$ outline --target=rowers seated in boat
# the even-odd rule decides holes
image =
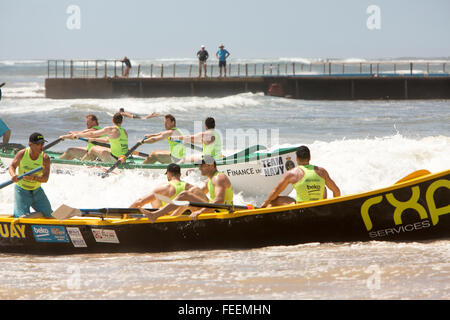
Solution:
[[[151,203],[152,208],[160,208],[166,205],[166,203],[156,198],[155,194],[162,195],[171,199],[172,200],[182,192],[187,191],[194,193],[201,193],[200,189],[188,183],[181,180],[181,169],[179,165],[174,163],[168,165],[165,175],[166,174],[168,182],[160,185],[156,187],[153,191],[146,195],[138,199],[130,205],[130,208],[142,208],[146,203]],[[186,211],[186,208],[178,208],[173,214],[179,215]]]
[[[233,201],[233,189],[230,180],[225,174],[218,171],[214,158],[208,156],[204,156],[199,167],[200,171],[202,175],[208,177],[208,180],[201,189],[202,193],[198,193],[186,190],[177,195],[173,200],[179,201],[202,202],[217,204],[225,204],[232,205]],[[147,215],[148,219],[153,222],[159,217],[170,213],[180,207],[176,204],[170,203],[164,206],[160,209],[154,212],[143,209],[140,209],[142,213]],[[184,207],[184,210],[190,209],[191,211],[190,217],[195,220],[200,214],[216,212],[216,210],[211,208],[203,208],[199,210],[196,208]],[[177,216],[181,214],[179,210],[177,210],[170,215],[173,216]],[[206,196],[209,192],[210,200]]]
[[[219,160],[223,158],[222,151],[222,145],[221,138],[219,132],[215,130],[215,118],[209,117],[205,119],[205,131],[198,133],[194,135],[178,136],[172,136],[171,140],[175,141],[188,142],[194,144],[202,145],[202,155],[193,155],[189,157],[186,157],[180,160],[179,163],[192,163],[196,161],[201,161],[202,156],[212,156],[215,160]]]
[[[95,145],[89,141],[86,147],[72,147],[68,149],[58,158],[64,160],[69,160],[78,159],[82,161],[86,159],[88,151]],[[86,129],[82,131],[71,131],[66,135],[60,136],[61,139],[69,139],[77,135],[87,132],[94,131],[103,129],[99,125],[98,119],[96,115],[92,114],[88,114],[85,118],[86,122]]]
[[[152,151],[148,157],[143,161],[143,164],[153,164],[157,162],[164,164],[175,163],[179,162],[183,158],[185,157],[186,152],[186,148],[183,144],[179,142],[173,141],[169,138],[174,134],[183,135],[182,131],[176,127],[176,120],[173,115],[167,114],[164,118],[164,126],[165,130],[157,133],[151,134],[146,134],[144,139],[142,141],[143,144],[150,144],[167,139],[169,146],[169,150],[160,150]]]
[[[83,160],[91,161],[97,159],[103,162],[115,162],[122,157],[128,152],[128,132],[122,127],[123,117],[120,113],[116,113],[112,119],[113,126],[104,127],[103,129],[78,133],[73,133],[59,137],[63,139],[69,139],[88,138],[89,142],[94,141],[105,143],[105,142],[109,142],[110,148],[98,145],[92,146],[82,159]]]
[[[296,153],[297,162],[298,166],[285,173],[282,179],[272,191],[264,202],[262,206],[263,207],[279,206],[302,202],[320,200],[328,197],[327,196],[325,185],[333,192],[333,197],[337,197],[341,195],[339,187],[336,184],[330,177],[327,171],[323,168],[312,165],[309,163],[311,158],[309,148],[305,146],[301,146],[297,148]],[[297,194],[296,199],[286,196],[280,196],[280,192],[281,194],[289,184],[292,184]]]

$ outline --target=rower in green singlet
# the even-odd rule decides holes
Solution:
[[[97,145],[91,146],[89,150],[82,159],[88,161],[98,159],[104,162],[115,162],[125,155],[128,151],[128,135],[126,131],[122,126],[123,118],[120,113],[116,113],[112,118],[113,126],[109,126],[99,130],[97,130],[79,133],[73,133],[70,135],[72,139],[85,138],[89,138],[95,141],[110,144],[110,148]]]
[[[157,133],[145,135],[146,139],[142,142],[150,144],[167,139],[169,146],[169,150],[160,150],[154,151],[144,160],[143,164],[152,164],[156,162],[163,163],[163,164],[170,163],[176,163],[186,156],[186,147],[182,143],[174,141],[169,138],[173,135],[183,135],[182,131],[176,127],[176,120],[174,116],[169,114],[164,117],[164,124],[165,130]]]
[[[130,208],[142,208],[146,203],[151,203],[152,208],[159,208],[163,207],[167,204],[162,201],[158,200],[155,196],[155,194],[159,194],[168,197],[172,200],[176,198],[181,192],[187,191],[199,193],[200,191],[198,188],[186,182],[181,180],[181,167],[177,164],[173,163],[168,165],[166,172],[168,182],[158,186],[154,189],[148,194],[138,199],[130,205]],[[174,212],[174,215],[178,215],[183,213],[187,209],[181,207],[179,211]]]
[[[205,156],[212,156],[215,160],[219,160],[223,157],[222,152],[222,144],[221,137],[218,131],[215,130],[215,119],[211,117],[207,117],[205,121],[205,131],[194,135],[180,136],[173,136],[172,140],[192,143],[193,144],[198,144],[202,145],[203,150],[201,155],[194,155],[185,158],[180,161],[180,163],[187,162],[194,162],[200,160]]]
[[[214,158],[206,155],[202,160],[199,168],[202,175],[208,177],[208,180],[200,191],[202,193],[198,193],[190,191],[184,191],[174,198],[177,201],[206,202],[214,204],[224,204],[233,205],[233,188],[229,179],[225,174],[218,171]],[[174,204],[169,204],[154,212],[142,212],[146,214],[150,221],[154,221],[159,217],[169,213],[179,207]],[[190,217],[195,220],[201,214],[215,212],[215,209],[207,208],[197,209],[199,208],[190,208],[191,212]],[[205,195],[209,193],[210,199]]]
[[[67,149],[59,158],[64,160],[81,159],[87,155],[88,151],[95,145],[89,141],[86,147],[72,147]],[[101,128],[99,125],[98,119],[94,114],[89,114],[85,116],[86,124],[87,129],[80,131],[70,131],[70,133],[66,135],[60,136],[60,138],[65,139],[69,139],[73,137],[73,134],[78,135],[85,132],[100,130]]]
[[[282,179],[269,195],[261,207],[267,207],[284,205],[309,201],[314,201],[323,199],[327,197],[325,185],[333,192],[333,197],[337,197],[341,195],[340,190],[334,181],[330,177],[327,171],[323,168],[312,165],[309,164],[311,156],[310,155],[310,150],[305,146],[300,146],[296,152],[298,166],[286,172]],[[279,196],[289,184],[292,184],[297,194],[296,199],[286,196]]]

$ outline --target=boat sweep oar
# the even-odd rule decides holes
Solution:
[[[235,211],[235,209],[242,210],[251,210],[257,208],[252,205],[248,205],[244,206],[240,205],[232,205],[222,204],[206,203],[198,202],[184,201],[172,200],[168,197],[164,196],[160,194],[155,194],[155,196],[158,200],[178,206],[195,207],[209,208],[218,209],[225,209],[230,211],[231,212]]]
[[[101,142],[94,141],[90,142],[95,145],[102,146],[108,148],[110,148],[110,144]],[[147,157],[150,155],[145,153],[137,151],[134,151],[133,154],[141,157]],[[88,142],[89,144],[89,140],[85,138],[80,137],[77,139],[81,141]]]
[[[104,178],[108,176],[110,172],[112,172],[119,164],[124,163],[129,156],[140,146],[142,145],[144,140],[145,140],[145,136],[142,140],[140,140],[130,149],[128,151],[125,155],[119,157],[119,160],[112,166],[103,174],[102,173],[102,178]]]
[[[46,145],[45,145],[43,149],[46,150],[47,150],[57,144],[63,140],[62,138],[59,138],[50,143]]]
[[[431,172],[427,170],[423,169],[419,170],[418,170],[411,173],[394,183],[395,184],[397,184],[411,180],[416,178],[430,174]]]
[[[72,217],[79,216],[86,217],[95,217],[108,218],[115,217],[122,218],[125,214],[129,217],[134,218],[144,218],[147,216],[141,213],[140,208],[109,208],[87,209],[81,209],[73,208],[69,206],[63,204],[51,214],[53,217],[59,220],[63,220],[68,219]],[[143,208],[149,211],[154,211],[159,210],[154,208]]]
[[[42,170],[44,168],[41,166],[39,167],[34,169],[19,176],[16,178],[19,180],[23,179],[26,176],[33,174]],[[11,179],[11,180],[5,182],[1,184],[0,185],[0,189],[1,189],[15,182]]]

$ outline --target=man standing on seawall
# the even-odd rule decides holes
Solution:
[[[207,67],[206,62],[209,57],[209,54],[207,50],[205,50],[205,46],[203,44],[201,47],[201,50],[197,52],[197,56],[199,60],[199,72],[198,77],[200,78],[202,74],[202,68],[204,71],[204,76],[206,79],[207,75]]]
[[[125,63],[125,68],[124,72],[122,76],[128,78],[130,69],[132,68],[130,60],[125,56],[121,61],[121,62]]]
[[[216,56],[219,60],[219,77],[222,77],[222,67],[224,70],[224,75],[226,78],[226,60],[230,55],[230,54],[226,49],[225,51],[224,46],[222,43],[219,47],[219,49],[216,54]]]

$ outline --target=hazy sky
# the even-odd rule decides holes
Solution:
[[[378,58],[401,57],[450,57],[450,0],[288,0],[230,0],[226,1],[168,0],[161,1],[143,0],[0,0],[0,60],[72,58],[119,58],[125,55],[133,59],[146,58],[179,58],[194,57],[201,44],[205,44],[212,54],[221,42],[232,53],[232,57],[249,58],[301,57],[308,58]],[[379,20],[374,12],[366,13],[370,5],[376,5],[379,9]],[[72,4],[81,10],[77,20],[77,15],[67,11]],[[368,19],[372,27],[379,27],[371,30],[367,27]]]

